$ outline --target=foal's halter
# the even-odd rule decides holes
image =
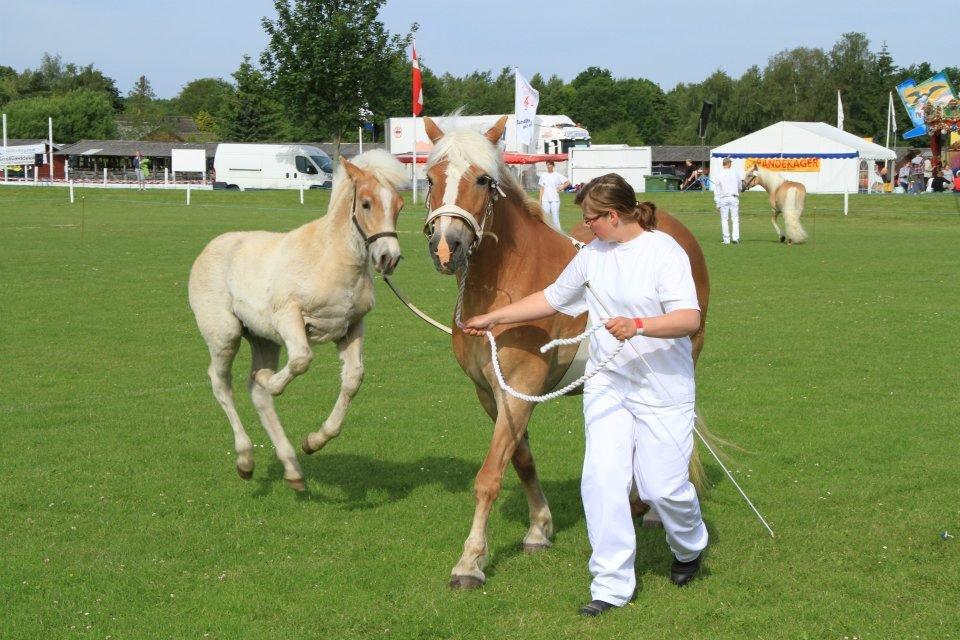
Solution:
[[[459,219],[468,225],[473,232],[474,237],[467,250],[467,257],[481,244],[487,219],[492,215],[495,204],[499,197],[505,194],[496,180],[489,176],[484,176],[490,181],[489,186],[488,202],[480,221],[478,222],[472,214],[463,208],[455,204],[445,204],[435,209],[430,210],[430,197],[433,185],[429,185],[425,200],[425,205],[427,213],[423,229],[423,234],[429,238],[433,232],[433,224],[439,217],[449,217]]]
[[[367,248],[369,248],[372,243],[381,238],[386,237],[398,238],[398,235],[396,231],[381,232],[368,236],[361,226],[357,218],[356,208],[357,204],[357,198],[356,187],[354,193],[353,203],[351,211],[351,218],[354,225],[364,241]]]

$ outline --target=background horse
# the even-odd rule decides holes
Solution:
[[[226,414],[234,432],[238,474],[246,480],[253,476],[252,445],[238,416],[233,400],[231,369],[242,336],[252,345],[252,371],[247,385],[252,401],[283,465],[285,480],[298,492],[305,489],[302,471],[275,412],[273,396],[280,395],[292,379],[306,371],[313,356],[311,343],[335,341],[342,364],[341,386],[337,402],[321,428],[303,440],[303,450],[311,454],[339,434],[344,415],[362,380],[363,316],[375,305],[371,269],[390,274],[401,257],[395,222],[404,202],[396,190],[408,180],[403,166],[386,152],[378,150],[359,155],[353,163],[342,157],[326,215],[286,234],[260,231],[225,233],[208,244],[192,266],[189,283],[189,301],[212,358],[208,371],[214,394]],[[287,364],[277,372],[281,344],[287,348]]]
[[[802,243],[806,240],[807,235],[800,223],[800,218],[803,212],[806,190],[803,184],[787,180],[780,175],[763,168],[755,164],[745,177],[741,190],[745,191],[758,184],[768,192],[769,199],[772,210],[772,222],[781,242],[785,241],[789,244]],[[777,218],[780,213],[784,215],[785,235],[777,224]]]
[[[454,131],[446,134],[429,118],[424,119],[427,134],[435,145],[428,162],[427,233],[432,258],[439,273],[457,275],[461,288],[458,314],[464,319],[514,302],[551,284],[577,252],[571,240],[548,225],[538,204],[527,196],[503,162],[497,145],[506,124],[505,116],[483,135],[472,131]],[[455,588],[474,588],[486,581],[483,570],[488,554],[486,532],[490,509],[500,493],[506,464],[513,463],[527,498],[531,524],[522,542],[525,552],[549,547],[553,529],[551,512],[539,482],[526,428],[535,405],[509,396],[498,386],[485,339],[465,336],[455,323],[453,330],[453,350],[460,365],[474,383],[481,405],[495,423],[490,447],[475,481],[476,510],[462,555],[453,569],[450,585]],[[526,394],[542,394],[557,385],[575,358],[576,345],[541,354],[538,347],[553,338],[572,336],[585,330],[586,314],[576,318],[558,314],[535,322],[494,327],[503,373],[515,388]],[[706,285],[705,265],[700,252],[698,268]]]

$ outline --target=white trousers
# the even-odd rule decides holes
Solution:
[[[558,201],[542,201],[541,203],[542,207],[556,229],[560,230],[561,229],[559,216],[560,202]]]
[[[588,567],[593,577],[591,596],[621,607],[630,600],[636,587],[635,567],[636,536],[628,495],[635,480],[641,500],[650,505],[662,521],[668,545],[680,561],[691,561],[706,547],[708,538],[695,489],[689,480],[688,465],[693,449],[694,404],[690,402],[666,407],[653,407],[628,400],[612,388],[584,393],[586,444],[581,490],[592,553]]]
[[[729,244],[731,240],[731,233],[730,224],[732,221],[732,240],[738,242],[740,238],[739,219],[739,198],[732,196],[722,196],[717,203],[721,218],[722,236],[723,243]]]

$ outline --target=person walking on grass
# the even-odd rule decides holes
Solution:
[[[590,368],[596,367],[622,340],[630,340],[632,348],[624,348],[606,368],[585,383],[583,398],[586,444],[581,490],[592,553],[588,566],[593,577],[590,602],[580,609],[581,615],[596,616],[630,602],[636,589],[636,538],[629,497],[634,482],[643,501],[650,505],[662,521],[673,557],[670,579],[682,587],[697,575],[708,539],[696,491],[687,474],[693,446],[695,388],[691,336],[699,329],[700,311],[689,260],[680,245],[669,235],[656,230],[656,205],[636,202],[633,188],[618,174],[608,174],[591,180],[575,198],[596,240],[581,249],[553,284],[512,304],[466,320],[463,332],[478,337],[496,325],[530,321],[561,313],[576,316],[588,311],[590,325],[604,319],[606,329],[590,337]],[[607,305],[616,316],[610,319],[603,306]]]
[[[547,172],[539,177],[539,200],[545,212],[549,215],[553,225],[556,229],[561,230],[559,214],[560,201],[559,192],[570,186],[568,179],[562,174],[555,172],[555,162],[547,160],[546,165]]]
[[[713,179],[715,204],[721,219],[722,243],[726,245],[732,244],[739,244],[740,237],[739,214],[739,197],[742,178],[733,170],[731,158],[727,157],[722,160],[722,168]]]

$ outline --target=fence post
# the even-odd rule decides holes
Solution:
[[[74,185],[72,180],[70,180],[69,183],[69,199],[71,204],[75,203],[74,202]]]
[[[106,187],[107,185],[107,169],[108,168],[104,167],[103,172],[103,186]]]
[[[187,185],[186,198],[186,203],[189,207],[190,202],[191,192],[190,183],[188,181]]]
[[[165,167],[164,170],[164,186],[168,186],[168,173],[169,169]]]

